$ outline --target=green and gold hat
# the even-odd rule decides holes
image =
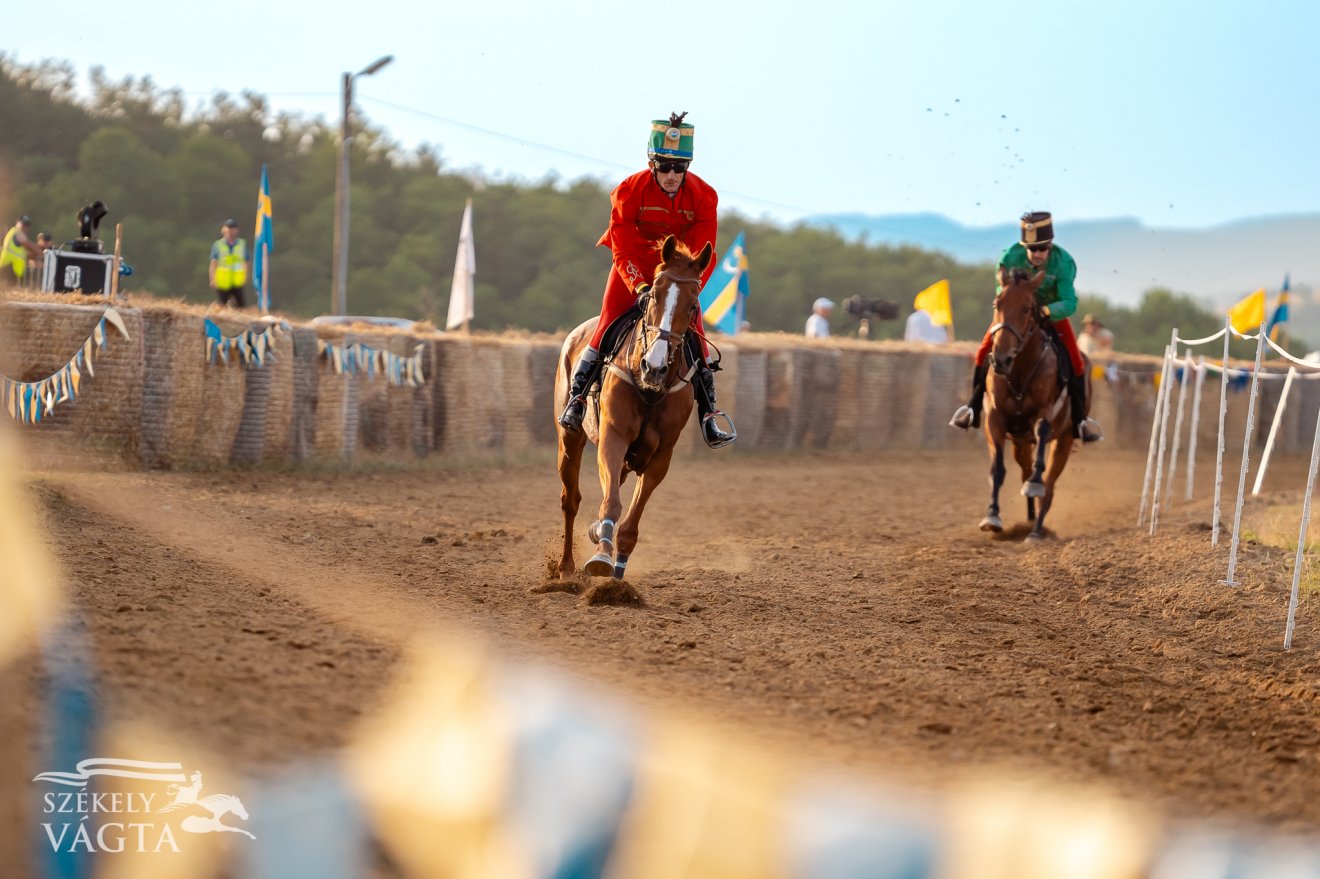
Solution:
[[[1021,219],[1021,244],[1026,245],[1050,243],[1054,237],[1054,233],[1051,214],[1049,212],[1037,211],[1022,214]]]
[[[648,145],[648,158],[667,158],[688,161],[693,160],[693,126],[683,122],[686,112],[671,115],[667,120],[653,120]]]

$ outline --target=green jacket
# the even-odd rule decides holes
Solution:
[[[1047,277],[1037,291],[1037,300],[1040,305],[1049,306],[1050,318],[1057,321],[1072,316],[1077,308],[1077,295],[1075,289],[1076,265],[1074,259],[1061,247],[1053,245],[1044,268]],[[1017,268],[1024,269],[1034,274],[1038,270],[1029,263],[1026,249],[1021,243],[1016,243],[1004,251],[997,266],[1010,270]],[[996,296],[1002,291],[997,285]]]

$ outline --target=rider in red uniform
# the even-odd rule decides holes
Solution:
[[[716,247],[718,194],[709,184],[687,170],[692,158],[693,126],[683,123],[684,113],[653,121],[648,150],[648,168],[623,180],[612,193],[610,225],[597,244],[610,247],[614,262],[606,283],[600,319],[587,348],[581,354],[572,379],[568,405],[558,421],[566,431],[580,430],[588,395],[600,375],[602,339],[649,288],[660,262],[659,245],[671,234],[696,254],[707,244]],[[704,441],[714,449],[732,442],[737,434],[723,431],[715,419],[728,417],[715,407],[714,379],[699,311],[688,337],[688,351],[697,366],[698,381],[693,383]],[[704,286],[715,267],[713,260],[700,278]]]

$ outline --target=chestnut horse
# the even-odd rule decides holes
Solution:
[[[603,495],[598,517],[587,532],[597,549],[584,567],[585,574],[621,579],[638,538],[640,520],[648,499],[667,473],[677,439],[690,419],[694,398],[690,385],[695,373],[683,340],[697,313],[702,274],[713,255],[709,242],[696,257],[671,235],[660,246],[662,258],[651,288],[640,302],[642,315],[604,370],[597,407],[589,404],[582,430],[570,434],[557,425],[561,505],[564,516],[563,551],[558,571],[562,579],[574,575],[573,525],[581,499],[579,484],[580,464],[585,443],[589,439],[598,445],[598,467]],[[570,379],[580,352],[588,342],[599,318],[593,318],[571,332],[563,344],[556,374],[554,412],[562,411],[567,403]],[[638,476],[629,512],[622,516],[621,491],[623,481],[630,470]]]
[[[979,525],[982,531],[1002,532],[1003,525],[999,515],[999,493],[1005,477],[1004,446],[1006,437],[1010,440],[1023,477],[1022,493],[1027,499],[1027,518],[1035,523],[1027,539],[1033,541],[1043,538],[1045,517],[1051,507],[1056,482],[1066,466],[1074,441],[1068,393],[1060,374],[1061,358],[1068,356],[1053,340],[1052,328],[1038,306],[1035,294],[1045,278],[1045,273],[1017,269],[1000,272],[1001,292],[994,302],[995,322],[990,329],[993,339],[987,379],[988,405],[983,423],[991,457],[991,497],[989,509]],[[1084,358],[1089,401],[1089,361]],[[1039,511],[1034,502],[1040,498]]]

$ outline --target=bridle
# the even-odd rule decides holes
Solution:
[[[642,317],[639,321],[641,338],[641,352],[649,351],[652,344],[652,333],[656,341],[663,340],[669,343],[665,366],[666,371],[672,367],[678,352],[684,341],[684,333],[676,333],[648,322],[647,317],[657,289],[667,289],[669,284],[695,283],[699,284],[699,279],[682,280],[663,271],[656,276],[652,285],[643,296],[641,301]],[[700,305],[695,303],[689,310],[689,326]]]
[[[1002,330],[1008,330],[1016,339],[1016,343],[1007,357],[1011,364],[1020,363],[1019,355],[1026,346],[1028,341],[1041,329],[1039,316],[1034,311],[1026,332],[1020,332],[1006,321],[1001,321],[991,326],[989,332],[992,342]],[[1024,397],[1035,375],[1045,360],[1043,354],[1037,358],[1031,370],[1022,382],[1023,390],[1019,390],[1010,376],[1012,365],[1006,370],[1002,371],[998,368],[997,358],[992,347],[988,357],[989,364],[997,375],[1003,376],[1014,399],[1020,402]]]

